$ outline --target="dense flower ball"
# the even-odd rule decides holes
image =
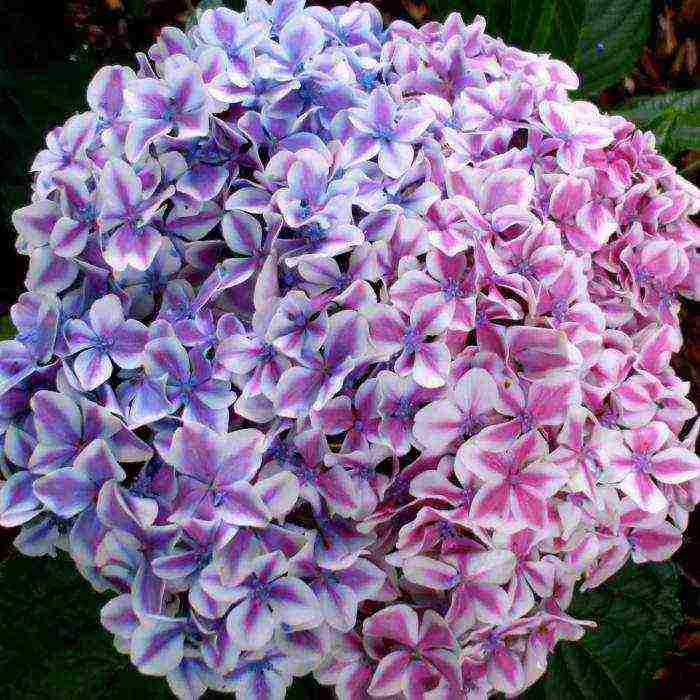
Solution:
[[[329,11],[293,0],[249,0],[244,12],[209,8],[189,33],[168,27],[137,67],[104,66],[86,89],[89,109],[52,131],[35,161],[32,202],[14,213],[18,250],[30,257],[27,288],[11,311],[18,335],[0,344],[0,381],[3,451],[0,526],[21,527],[14,543],[26,555],[52,555],[64,548],[96,589],[116,592],[101,613],[102,622],[141,673],[165,676],[178,698],[199,698],[209,686],[248,699],[283,698],[294,677],[312,673],[344,700],[380,697],[434,700],[478,699],[498,690],[513,695],[537,680],[558,640],[579,638],[591,623],[566,615],[576,581],[591,589],[626,563],[664,560],[676,550],[700,491],[700,460],[693,451],[697,428],[682,433],[695,411],[669,361],[680,345],[677,294],[700,297],[700,234],[688,216],[700,210],[700,195],[655,151],[653,136],[568,95],[579,81],[562,62],[512,48],[487,35],[481,16],[466,24],[457,14],[419,29],[397,21],[384,30],[378,10],[363,2]]]

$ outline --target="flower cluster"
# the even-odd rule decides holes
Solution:
[[[512,48],[487,35],[480,16],[467,25],[458,14],[417,29],[399,20],[384,29],[379,13],[365,2],[329,11],[294,0],[249,0],[244,12],[208,8],[189,32],[167,27],[137,67],[102,67],[86,89],[89,109],[52,131],[34,162],[33,200],[14,214],[18,251],[30,257],[26,288],[11,311],[17,337],[0,344],[1,526],[20,528],[14,544],[27,556],[66,550],[95,589],[115,591],[100,619],[141,673],[165,676],[177,697],[195,699],[211,687],[246,699],[282,699],[293,678],[312,672],[341,698],[484,699],[496,690],[515,695],[540,677],[558,640],[579,638],[590,623],[566,615],[574,586],[597,587],[625,564],[667,559],[679,546],[689,513],[700,498],[700,459],[693,453],[697,427],[682,432],[695,411],[669,361],[680,345],[677,294],[700,298],[700,234],[689,216],[700,209],[700,195],[655,151],[653,136],[568,95],[579,85],[576,74],[561,61]]]

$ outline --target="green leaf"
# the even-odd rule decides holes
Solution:
[[[663,665],[663,655],[671,648],[673,632],[682,619],[678,595],[679,581],[675,565],[671,563],[636,565],[630,563],[610,581],[596,589],[576,595],[568,612],[577,618],[595,620],[599,627],[590,631],[578,642],[560,643],[551,657],[546,674],[536,685],[521,696],[525,700],[641,700],[648,689],[653,673]]]
[[[555,5],[559,0],[513,0],[512,4],[510,29],[508,39],[518,47],[528,48],[537,45],[546,44],[551,32],[551,24]]]
[[[545,51],[562,60],[570,61],[574,59],[578,46],[581,24],[585,9],[585,0],[512,0],[510,29],[507,40],[521,48],[537,51]]]
[[[683,151],[693,149],[700,149],[700,115],[696,114],[685,118],[677,118],[673,129],[670,135],[674,154]]]
[[[13,337],[15,333],[14,327],[9,316],[5,316],[0,318],[0,341],[8,339]]]
[[[650,28],[651,0],[587,0],[585,17],[580,38],[576,67],[582,78],[581,92],[589,96],[597,94],[603,89],[614,84],[631,71],[646,41]]]
[[[576,61],[582,27],[582,23],[586,8],[587,0],[558,0],[554,5],[551,22],[551,31],[546,44],[540,45],[534,44],[532,49],[546,50],[554,57],[572,64]]]
[[[656,96],[634,98],[623,105],[617,112],[638,124],[643,124],[669,113],[677,114],[693,112],[700,109],[700,89],[685,91],[672,91]]]
[[[71,114],[88,109],[85,94],[87,84],[98,67],[95,57],[86,51],[80,51],[67,59],[53,60],[40,68],[0,69],[0,160],[3,164],[3,171],[0,180],[0,232],[7,240],[14,241],[16,233],[11,223],[11,211],[28,203],[31,181],[29,166],[36,154],[44,145],[45,134],[49,129],[64,123]],[[5,299],[14,297],[20,292],[16,287],[21,277],[21,269],[26,263],[13,259],[17,272],[4,281],[8,288],[2,289]]]
[[[643,129],[655,131],[658,146],[667,157],[672,158],[682,151],[700,148],[700,90],[674,91],[653,97],[637,98],[631,100],[617,112]]]

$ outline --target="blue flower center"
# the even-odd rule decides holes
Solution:
[[[403,420],[411,419],[415,413],[415,408],[410,398],[408,397],[400,397],[392,413],[393,417]]]
[[[113,348],[116,340],[112,337],[104,336],[100,336],[97,338],[94,348],[102,352],[106,353]]]
[[[443,295],[446,300],[451,300],[455,299],[461,295],[460,284],[458,280],[454,279],[449,279],[443,283],[442,288]]]
[[[315,83],[309,80],[302,81],[301,85],[297,92],[299,98],[305,107],[318,105],[321,100],[321,91]]]
[[[88,223],[94,221],[95,217],[95,210],[93,205],[89,204],[81,207],[76,210],[75,215],[78,222],[84,223]]]
[[[276,351],[273,345],[269,343],[265,342],[262,347],[259,354],[260,362],[265,363],[272,361],[276,355]]]
[[[359,77],[359,83],[365,90],[370,91],[373,89],[377,82],[378,74],[372,71],[363,71]]]
[[[634,466],[635,471],[643,473],[647,473],[653,470],[653,466],[651,460],[648,455],[639,453],[635,453],[632,457],[632,461]]]
[[[521,428],[522,432],[527,432],[533,429],[534,422],[532,413],[528,411],[521,412],[519,419],[521,424]]]
[[[375,129],[375,138],[387,143],[393,141],[393,130],[387,127],[383,126]]]
[[[308,218],[311,214],[311,208],[309,203],[307,199],[301,199],[299,202],[300,213],[303,218]]]
[[[467,416],[462,422],[462,430],[463,434],[468,436],[472,436],[479,432],[484,426],[484,424],[480,416]]]
[[[422,334],[418,331],[414,329],[408,329],[404,335],[403,341],[406,351],[410,353],[415,351],[417,347],[421,344],[422,340]]]
[[[555,320],[560,321],[564,318],[568,310],[568,302],[562,299],[558,299],[552,306],[551,312],[552,316]]]
[[[250,673],[261,675],[264,673],[273,669],[272,663],[266,659],[261,659],[246,663],[246,670]]]

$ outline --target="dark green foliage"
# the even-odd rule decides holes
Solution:
[[[15,330],[9,316],[0,318],[0,340],[4,340],[13,337]]]
[[[639,124],[651,123],[661,117],[665,117],[691,114],[700,110],[700,90],[680,92],[675,91],[652,97],[642,97],[631,100],[624,105],[622,109],[616,111]]]
[[[73,562],[66,557],[55,559],[28,559],[18,555],[3,563],[0,569],[0,620],[3,628],[0,637],[0,693],[3,697],[25,700],[101,700],[133,698],[148,698],[152,700],[172,697],[162,679],[149,678],[136,673],[126,656],[119,654],[113,647],[111,637],[99,624],[99,610],[109,597],[96,594],[76,571]]]
[[[73,59],[54,61],[40,71],[29,69],[0,69],[0,93],[3,97],[4,110],[0,118],[0,139],[7,140],[4,147],[13,149],[15,157],[8,164],[10,172],[4,172],[5,187],[22,186],[21,201],[28,199],[27,175],[32,159],[41,147],[47,131],[63,122],[74,113],[88,109],[85,99],[85,90],[88,82],[99,66],[88,54],[82,52]],[[6,178],[12,180],[8,185]]]
[[[678,595],[679,583],[676,567],[671,563],[660,564],[628,565],[608,582],[600,587],[576,596],[568,613],[580,619],[596,620],[598,627],[588,632],[582,640],[576,643],[564,642],[559,644],[550,659],[545,677],[521,697],[525,700],[640,700],[645,697],[655,671],[663,665],[664,654],[671,648],[673,632],[682,619]]]
[[[648,36],[650,25],[651,0],[587,0],[585,17],[580,36],[576,68],[582,78],[581,90],[586,96],[598,94],[601,90],[614,84],[631,71],[640,54]]]
[[[689,91],[675,91],[652,97],[643,97],[629,101],[619,112],[628,119],[634,122],[641,128],[655,131],[657,144],[667,157],[672,158],[682,151],[690,149],[700,149],[700,89]]]
[[[10,222],[11,211],[28,202],[30,181],[28,169],[35,154],[41,148],[46,130],[64,122],[67,116],[84,107],[86,82],[97,65],[80,46],[74,30],[65,23],[67,0],[34,3],[23,0],[3,0],[0,24],[0,160],[4,166],[0,178],[0,253],[14,261],[10,268],[15,274],[5,275],[0,283],[0,313],[5,311],[15,297],[23,279],[26,260],[14,254],[15,232]]]
[[[578,47],[579,29],[585,6],[585,0],[511,0],[511,12],[510,29],[507,40],[517,46],[538,51],[546,51],[563,60],[571,61],[575,59]]]

